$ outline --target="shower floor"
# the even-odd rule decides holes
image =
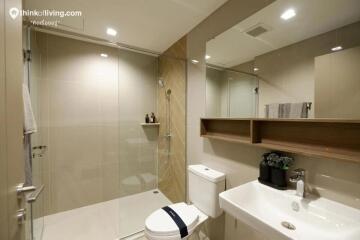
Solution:
[[[59,213],[44,217],[44,225],[43,240],[104,240],[127,239],[126,237],[131,236],[129,239],[137,239],[141,234],[135,234],[144,230],[144,221],[149,214],[155,210],[164,206],[171,204],[170,200],[162,193],[158,189],[153,190],[117,199]],[[156,195],[154,191],[158,192]]]

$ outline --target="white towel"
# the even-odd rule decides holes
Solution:
[[[291,103],[283,103],[285,104],[280,104],[280,118],[289,118],[291,107]]]
[[[307,104],[306,102],[302,102],[300,103],[291,103],[289,115],[289,118],[307,118]]]
[[[269,104],[268,107],[269,105],[268,109],[268,113],[267,117],[270,118],[279,118],[280,110],[280,104],[275,103],[273,104]]]
[[[23,93],[24,113],[24,134],[29,134],[37,132],[37,127],[31,104],[30,94],[29,91],[28,87],[24,84],[23,85]]]

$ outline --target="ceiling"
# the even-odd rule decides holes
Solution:
[[[219,7],[228,0],[125,0],[104,0],[100,1],[78,0],[25,0],[25,9],[32,9],[78,10],[82,11],[82,17],[71,17],[59,18],[61,22],[59,28],[69,31],[117,42],[152,51],[161,53],[182,37]],[[118,33],[116,37],[109,37],[106,33],[107,26],[116,29]],[[47,21],[51,18],[45,18]]]
[[[355,22],[360,21],[360,0],[278,0],[264,8],[207,43],[207,55],[212,56],[207,62],[216,65],[229,68],[248,61],[252,60],[257,56],[303,40],[335,29]],[[257,37],[252,37],[245,33],[250,29],[257,24],[263,24],[269,31]],[[280,18],[280,15],[289,8],[295,9],[297,16],[286,21]]]

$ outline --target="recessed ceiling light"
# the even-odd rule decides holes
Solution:
[[[297,15],[296,14],[296,13],[294,9],[290,9],[286,10],[286,11],[282,13],[281,18],[285,20],[287,20],[292,18]]]
[[[190,61],[194,64],[200,63],[199,62],[199,61],[195,59],[194,59]]]
[[[100,56],[106,58],[108,57],[108,54],[102,53],[101,52]]]
[[[252,70],[257,71],[260,69],[256,67]]]
[[[342,50],[342,46],[336,46],[337,47],[334,47],[330,50],[334,51],[337,51]]]
[[[211,58],[211,56],[207,55],[205,57],[206,60]]]
[[[117,31],[116,30],[111,28],[107,28],[106,32],[108,35],[115,36],[117,35]]]

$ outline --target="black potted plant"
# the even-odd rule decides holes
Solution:
[[[267,158],[270,153],[266,153],[262,155],[262,160],[259,165],[259,172],[260,170],[259,179],[260,181],[269,182],[271,182],[271,171],[270,167],[268,163],[268,159]]]
[[[286,177],[286,173],[288,169],[292,164],[294,160],[293,158],[276,152],[272,152],[267,156],[267,160],[268,164],[271,168],[271,183],[279,187],[286,187],[287,185]]]

